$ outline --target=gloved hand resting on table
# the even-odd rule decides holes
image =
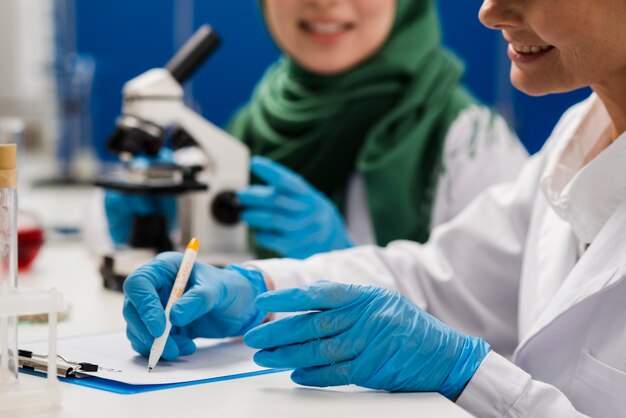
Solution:
[[[436,391],[452,399],[460,394],[490,350],[490,346],[483,340],[461,334],[420,309],[398,293],[382,288],[340,284],[333,282],[319,282],[307,287],[267,292],[257,297],[257,305],[261,310],[271,312],[284,312],[315,311],[264,324],[248,332],[243,341],[251,347],[261,349],[253,358],[261,366],[276,368],[295,368],[291,378],[298,384],[320,387],[353,384],[369,388],[393,391]]]
[[[203,263],[196,263],[191,273],[187,290],[171,309],[170,320],[173,325],[162,356],[166,360],[171,361],[180,356],[192,354],[196,349],[193,339],[198,337],[217,338],[243,335],[248,330],[262,322],[266,314],[255,306],[255,298],[268,289],[260,272],[233,265],[225,269],[219,269]],[[123,314],[127,324],[127,336],[134,350],[147,357],[154,340],[164,332],[166,321],[164,307],[167,303],[182,257],[180,253],[169,252],[160,254],[151,262],[139,268],[124,281],[125,296]]]
[[[334,204],[324,195],[309,184],[299,175],[285,167],[267,158],[256,156],[251,160],[251,171],[268,185],[253,185],[238,193],[238,198],[243,207],[242,220],[255,230],[255,238],[259,246],[276,252],[285,257],[302,259],[318,253],[347,248],[354,246],[342,218]]]
[[[112,239],[115,244],[128,244],[129,242],[134,216],[164,215],[168,221],[168,225],[170,232],[175,228],[176,212],[176,199],[172,196],[165,196],[130,194],[112,190],[106,190],[104,199],[105,211],[107,219],[109,233]],[[156,162],[172,162],[173,158],[172,151],[166,148],[162,148],[156,158],[151,158],[139,156],[134,158],[130,164],[137,167],[144,166]]]

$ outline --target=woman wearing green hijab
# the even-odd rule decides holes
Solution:
[[[492,184],[513,179],[528,155],[501,117],[478,103],[460,84],[463,68],[456,58],[442,48],[435,6],[431,0],[266,0],[261,4],[269,31],[285,55],[265,73],[251,100],[233,120],[229,131],[249,146],[253,154],[268,157],[252,159],[252,172],[267,185],[254,185],[238,194],[244,209],[242,219],[253,229],[258,246],[291,258],[304,258],[316,253],[348,248],[356,244],[386,244],[393,240],[426,241],[432,227],[452,218],[482,190]]]

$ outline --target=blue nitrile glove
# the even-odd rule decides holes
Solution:
[[[436,391],[452,399],[460,394],[491,348],[484,340],[461,334],[414,305],[397,292],[375,287],[351,285],[322,281],[306,287],[264,293],[257,298],[257,305],[261,310],[271,312],[288,312],[315,311],[264,324],[248,332],[244,337],[244,342],[254,348],[264,349],[255,355],[254,360],[261,366],[276,368],[296,368],[292,375],[293,381],[299,384],[320,387],[353,384],[370,388],[392,391]]]
[[[173,325],[162,356],[166,360],[174,360],[179,356],[192,354],[196,349],[193,339],[198,337],[217,338],[243,335],[246,331],[262,322],[266,314],[255,306],[254,302],[256,297],[268,289],[260,272],[232,265],[225,269],[219,269],[203,263],[196,263],[191,273],[186,292],[173,306],[170,313],[170,320]],[[164,307],[167,303],[182,257],[181,253],[167,252],[159,255],[151,262],[139,268],[124,281],[125,296],[123,314],[127,324],[127,336],[134,350],[143,355],[148,356],[154,340],[164,332],[166,321]]]
[[[112,190],[106,190],[104,201],[109,233],[114,244],[129,244],[133,220],[135,216],[164,215],[168,221],[168,227],[170,234],[175,227],[176,211],[176,199],[172,196],[159,196],[130,194]]]
[[[267,158],[256,156],[251,159],[251,171],[268,185],[253,185],[238,193],[238,198],[243,207],[242,220],[255,230],[255,239],[259,246],[276,252],[285,257],[302,259],[318,253],[347,248],[354,246],[345,226],[342,218],[334,204],[324,195],[309,184],[300,176],[287,168]]]
[[[174,229],[176,217],[176,199],[172,196],[165,196],[130,194],[112,190],[106,190],[104,199],[105,211],[107,219],[109,232],[112,239],[115,244],[128,244],[130,236],[134,216],[166,215],[170,232]],[[173,156],[172,151],[166,148],[162,148],[156,158],[150,158],[141,156],[134,158],[131,164],[136,167],[147,165],[154,162],[173,162]]]

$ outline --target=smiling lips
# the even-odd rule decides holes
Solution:
[[[511,46],[514,51],[521,54],[536,54],[550,50],[555,47],[548,45],[539,46],[533,45],[521,45],[510,43]]]
[[[354,24],[350,23],[343,23],[332,21],[312,21],[304,20],[299,22],[299,26],[303,31],[312,36],[319,39],[326,39],[330,40],[339,37],[354,28]]]

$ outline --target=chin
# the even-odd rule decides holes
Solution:
[[[537,97],[551,94],[566,93],[585,87],[585,85],[580,85],[576,83],[568,83],[564,82],[564,77],[545,77],[528,75],[512,67],[510,78],[514,87],[527,95]]]
[[[520,91],[530,96],[538,97],[550,94],[552,91],[547,90],[531,83],[527,83],[513,82],[514,87]]]
[[[347,61],[344,57],[334,60],[326,53],[321,57],[317,56],[306,59],[292,55],[292,57],[300,66],[313,73],[323,76],[333,76],[340,75],[353,69],[361,64],[362,60],[352,59]]]
[[[542,79],[539,77],[534,77],[522,74],[512,69],[511,74],[511,81],[514,87],[527,95],[536,97],[543,96],[554,93],[559,93],[567,91],[551,83],[547,80]]]
[[[342,65],[329,65],[329,63],[324,63],[324,65],[313,65],[298,61],[299,64],[306,69],[311,72],[323,76],[334,76],[339,75],[346,72],[350,70],[354,66]]]

